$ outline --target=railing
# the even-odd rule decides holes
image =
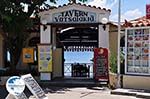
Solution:
[[[73,73],[72,75],[73,71],[72,68],[74,67],[71,67],[75,65],[75,63],[64,63],[64,75],[66,78],[69,77],[73,77]],[[89,76],[86,78],[93,78],[93,63],[80,63],[78,64],[83,65],[87,67],[88,69],[89,67]]]

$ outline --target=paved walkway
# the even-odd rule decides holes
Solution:
[[[45,91],[47,96],[48,96],[48,99],[137,99],[136,97],[130,96],[113,95],[110,94],[110,90],[106,88],[93,87],[89,88],[85,87],[69,88],[64,88],[56,87],[54,88],[47,88],[43,91]],[[29,99],[35,99],[32,95]]]
[[[117,94],[111,94],[112,90],[108,89],[109,88],[95,87],[54,87],[50,86],[48,87],[42,88],[45,92],[48,97],[48,99],[140,99],[142,98],[137,98],[137,97],[133,95],[123,94],[115,95]],[[0,99],[5,99],[6,95],[7,97],[8,92],[6,90],[5,86],[0,86]],[[36,99],[29,91],[27,88],[25,91],[24,91],[27,96],[28,97],[30,98],[28,99]],[[122,91],[118,90],[116,90],[120,92]],[[150,99],[150,98],[146,98],[149,99]]]
[[[119,95],[123,95],[132,96],[139,98],[150,99],[150,91],[148,90],[144,90],[130,89],[125,89],[119,88],[114,90],[113,91],[112,89],[111,94]]]

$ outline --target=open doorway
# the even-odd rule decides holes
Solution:
[[[65,58],[64,67],[64,76],[67,77],[80,77],[93,78],[93,55],[94,55],[93,51],[77,51],[71,52],[65,51],[64,54],[64,60]]]
[[[89,27],[89,26],[87,27],[81,27],[83,28],[75,27],[69,27],[62,30],[58,33],[57,34],[57,43],[58,41],[60,46],[60,44],[62,45],[64,50],[63,54],[64,61],[63,70],[64,76],[65,78],[70,77],[76,77],[89,78],[93,78],[93,58],[94,56],[93,49],[98,47],[98,30],[97,26],[93,27]]]

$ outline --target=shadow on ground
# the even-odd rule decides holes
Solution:
[[[83,88],[81,87],[59,87],[53,86],[50,86],[46,87],[42,87],[43,91],[44,89],[45,94],[51,93],[50,94],[56,93],[59,94],[65,94],[67,92],[71,91],[70,88]],[[6,86],[0,86],[0,99],[5,99],[7,97],[8,93],[5,87]],[[83,87],[94,91],[95,90],[101,90],[102,91],[106,90],[106,88],[96,87]],[[27,87],[26,87],[24,92],[29,99],[30,96],[34,96],[32,94]]]

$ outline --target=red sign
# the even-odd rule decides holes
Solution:
[[[107,83],[109,79],[108,68],[108,50],[105,48],[98,48],[94,49],[94,78],[99,81],[107,81]]]
[[[149,19],[150,19],[150,4],[147,4],[146,7],[146,18]]]

